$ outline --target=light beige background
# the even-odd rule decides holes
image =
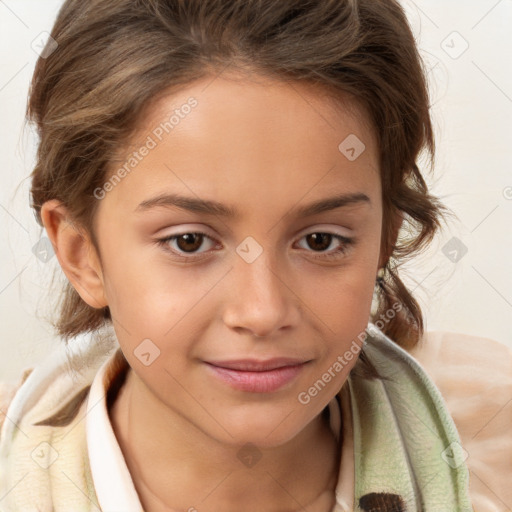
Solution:
[[[407,266],[404,277],[419,299],[426,316],[428,330],[448,330],[491,338],[512,346],[512,169],[512,56],[512,0],[495,0],[403,0],[429,70],[438,153],[435,178],[427,177],[432,188],[457,215],[460,222],[452,223],[423,256]],[[51,306],[48,294],[53,269],[57,264],[55,256],[46,264],[35,256],[33,249],[43,235],[29,207],[29,176],[34,162],[35,138],[31,130],[22,131],[28,86],[37,56],[34,50],[44,31],[49,31],[62,0],[0,0],[0,147],[2,159],[0,174],[0,380],[17,380],[21,370],[34,364],[59,342],[43,317]],[[450,261],[446,244],[455,236],[456,251],[450,257],[461,256],[460,247],[467,247],[467,253],[456,262]]]

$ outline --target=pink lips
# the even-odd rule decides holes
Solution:
[[[213,371],[214,375],[234,388],[240,390],[250,392],[268,393],[277,390],[295,378],[300,372],[307,361],[287,358],[277,358],[264,361],[251,360],[219,361],[207,362],[207,367]]]

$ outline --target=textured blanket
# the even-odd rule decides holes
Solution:
[[[437,388],[414,358],[394,343],[370,322],[363,348],[366,357],[378,371],[382,378],[369,380],[352,371],[345,384],[350,393],[354,449],[354,509],[358,512],[473,512],[468,493],[469,473],[464,461],[464,452],[455,425]],[[0,512],[80,512],[101,510],[95,491],[88,459],[84,416],[87,410],[87,396],[94,376],[100,367],[119,347],[113,331],[107,329],[93,335],[83,335],[60,347],[28,375],[10,403],[0,434]],[[337,504],[331,512],[337,512],[341,509]]]

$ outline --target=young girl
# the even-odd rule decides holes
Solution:
[[[398,275],[398,265],[430,243],[447,211],[428,190],[416,162],[423,148],[435,155],[425,71],[404,13],[396,0],[66,0],[33,76],[27,116],[37,125],[41,141],[32,183],[33,206],[68,280],[55,328],[65,343],[39,365],[25,372],[15,394],[6,396],[0,443],[0,510],[5,511],[113,511],[281,512],[306,511],[452,512],[508,510],[512,505],[508,482],[512,471],[510,350],[494,341],[449,333],[425,333],[421,309]]]

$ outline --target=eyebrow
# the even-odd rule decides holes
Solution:
[[[240,219],[240,213],[234,207],[228,206],[216,201],[178,195],[179,194],[163,194],[143,201],[136,207],[135,212],[143,212],[158,207],[174,207],[196,213],[200,213],[235,219]],[[309,217],[324,212],[351,205],[364,204],[371,205],[371,200],[367,195],[361,192],[346,193],[323,199],[291,210],[288,215],[295,215],[299,218]]]

